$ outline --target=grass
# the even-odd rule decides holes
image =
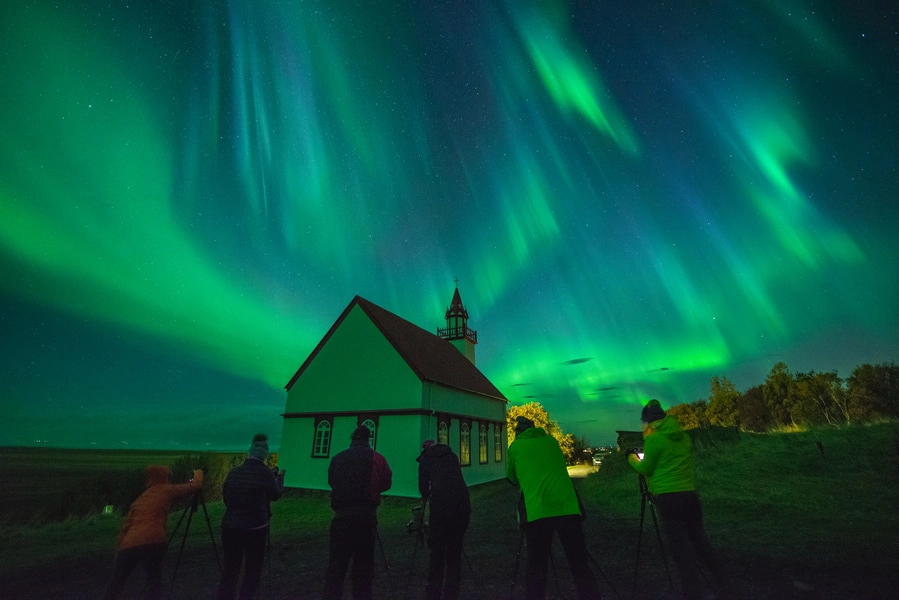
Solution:
[[[696,436],[697,483],[702,496],[708,533],[727,564],[736,598],[798,598],[806,587],[815,589],[806,596],[829,600],[890,598],[899,583],[895,560],[899,487],[899,440],[894,421],[867,426],[758,435],[706,431]],[[0,589],[4,598],[60,597],[92,599],[101,595],[111,571],[114,542],[122,517],[100,515],[42,526],[3,526],[0,550]],[[584,528],[599,583],[605,598],[660,598],[669,586],[649,513],[643,523],[641,552],[637,555],[641,500],[636,476],[620,458],[607,459],[599,472],[575,483],[589,512]],[[319,598],[327,559],[328,527],[331,516],[326,494],[291,492],[274,505],[271,547],[260,598]],[[472,488],[474,512],[466,541],[466,555],[472,567],[463,570],[463,598],[509,598],[521,537],[515,521],[516,489],[502,481]],[[387,498],[379,511],[378,596],[398,600],[422,597],[426,555],[406,529],[414,500]],[[166,575],[170,580],[178,563],[172,598],[212,598],[219,575],[203,510],[194,514],[188,536],[183,538],[183,522],[169,550]],[[550,578],[549,597],[575,597],[566,563],[558,546],[554,551],[558,583]],[[218,501],[206,505],[216,541],[223,508]],[[135,573],[129,583],[129,597],[140,596],[143,574]],[[522,598],[523,561],[511,597]],[[170,530],[184,513],[179,510],[171,513]]]

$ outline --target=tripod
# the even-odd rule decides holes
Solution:
[[[639,566],[643,529],[646,507],[649,506],[664,567],[669,581],[669,585],[673,588],[673,583],[665,554],[664,547],[652,496],[649,492],[646,480],[644,476],[640,474],[639,481],[641,496],[640,522],[637,546],[635,570],[632,591],[632,596],[635,594],[639,571]]]
[[[198,505],[202,505],[204,515],[217,564],[220,572],[222,571],[222,566],[218,555],[217,548],[214,536],[206,505],[201,490],[198,490],[193,497],[182,513],[168,541],[167,546],[170,545],[186,515],[187,519],[170,587],[169,597],[171,595],[177,575],[193,516],[197,511]]]
[[[384,562],[385,568],[387,574],[388,582],[389,587],[391,591],[391,595],[394,595],[394,590],[391,577],[390,570],[390,566],[387,560],[383,545],[379,531],[375,525],[375,531],[376,535],[382,558]]]
[[[425,509],[427,501],[423,500],[421,506],[412,508],[412,518],[407,525],[407,531],[411,533],[416,533],[416,540],[413,550],[410,571],[410,576],[415,576],[415,570],[416,556],[419,548],[424,549],[427,544],[426,536],[427,530],[427,524],[424,519]]]

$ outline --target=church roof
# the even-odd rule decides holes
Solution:
[[[357,295],[347,307],[285,387],[289,390],[350,312],[356,304],[362,309],[413,371],[423,381],[429,381],[449,387],[506,401],[505,397],[483,374],[480,370],[449,342]]]

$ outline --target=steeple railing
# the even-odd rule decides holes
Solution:
[[[468,328],[468,326],[461,326],[442,328],[438,328],[437,331],[438,336],[444,339],[450,340],[455,339],[467,339],[477,345],[477,332]]]

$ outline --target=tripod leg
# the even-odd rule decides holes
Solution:
[[[636,556],[635,570],[632,588],[632,596],[635,595],[639,572],[639,565],[642,540],[642,536],[644,523],[646,503],[646,497],[644,493],[642,496],[641,503],[640,516]]]
[[[667,576],[669,581],[669,585],[673,588],[673,580],[668,565],[667,559],[664,548],[663,540],[661,534],[654,506],[650,501],[650,508],[657,537],[659,544],[660,551]]]
[[[513,572],[511,583],[510,592],[510,600],[512,599],[520,563],[520,559],[523,546],[525,538],[525,533],[526,532],[522,531],[520,539],[520,543],[516,555],[515,568]]]
[[[604,578],[611,589],[615,597],[621,598],[621,595],[617,591],[608,575],[604,572],[588,548],[587,551],[587,555],[589,559],[603,578]]]
[[[210,519],[204,499],[200,495],[200,501],[202,505],[206,523],[217,564],[220,574],[222,573],[222,565],[218,554],[217,547],[211,523]]]
[[[197,496],[195,496],[190,505],[187,506],[183,515],[189,513],[183,535],[170,586],[169,596],[170,598],[174,588],[174,584],[176,580],[180,562],[186,542],[190,527],[193,515],[197,507]]]
[[[391,595],[394,595],[393,587],[389,564],[386,558],[383,545],[378,529],[375,529],[380,550],[387,574],[388,579],[388,583],[391,591]]]

